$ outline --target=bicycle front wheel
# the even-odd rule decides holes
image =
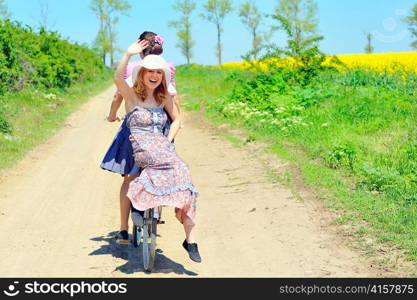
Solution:
[[[132,236],[132,242],[134,247],[137,248],[139,245],[141,241],[142,233],[141,235],[142,230],[141,228],[136,226],[137,225],[133,225]]]
[[[157,220],[154,216],[154,209],[147,209],[144,214],[145,218],[144,219],[144,223],[142,232],[142,236],[143,242],[142,241],[143,260],[143,264],[146,271],[151,272],[153,268],[155,259],[156,249],[157,225]]]

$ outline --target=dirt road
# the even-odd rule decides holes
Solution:
[[[12,169],[6,171],[0,178],[0,277],[170,277],[179,276],[226,277],[367,277],[384,276],[377,270],[373,269],[365,259],[347,246],[331,227],[322,209],[310,200],[295,198],[289,188],[272,182],[267,175],[264,165],[248,150],[235,147],[190,114],[185,115],[184,126],[176,140],[176,148],[181,157],[190,165],[194,183],[199,191],[197,235],[203,262],[198,264],[191,261],[181,245],[184,238],[182,227],[175,219],[172,208],[164,208],[166,224],[159,226],[158,253],[154,272],[150,275],[143,272],[140,255],[132,245],[116,245],[112,237],[119,225],[118,194],[122,178],[115,174],[101,170],[99,164],[119,125],[103,122],[114,90],[110,88],[92,99],[66,121],[65,126],[50,139],[32,151]]]

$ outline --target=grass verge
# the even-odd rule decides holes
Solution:
[[[5,95],[0,98],[0,104],[4,118],[11,127],[0,134],[0,171],[10,167],[30,150],[35,146],[44,141],[61,127],[66,117],[70,114],[75,111],[92,96],[111,85],[111,72],[107,72],[103,77],[98,78],[94,81],[89,82],[69,88],[65,90],[54,90],[42,91],[34,89],[30,89],[24,90],[18,93],[10,93]]]
[[[360,142],[360,150],[368,145],[372,148],[376,143],[371,139],[366,138],[368,134],[373,136],[382,125],[385,119],[388,131],[380,139],[387,136],[394,136],[397,130],[401,136],[401,128],[410,128],[406,120],[414,120],[405,113],[409,111],[408,98],[402,103],[397,97],[400,93],[390,91],[386,92],[382,88],[374,87],[351,88],[331,86],[333,93],[337,95],[338,102],[329,102],[320,110],[312,107],[305,116],[313,123],[318,123],[321,127],[299,130],[292,136],[285,136],[271,130],[264,130],[255,121],[249,127],[243,118],[235,117],[231,114],[223,114],[205,109],[242,82],[234,80],[232,72],[220,69],[212,69],[187,66],[179,69],[177,81],[180,94],[185,94],[185,97],[181,100],[187,110],[203,110],[210,121],[218,125],[226,123],[245,132],[248,137],[240,140],[227,133],[221,134],[235,145],[245,145],[245,140],[258,141],[269,145],[269,150],[290,163],[301,173],[304,184],[314,189],[322,202],[335,213],[335,223],[345,228],[345,234],[354,239],[357,246],[370,255],[375,255],[380,262],[394,268],[398,267],[399,261],[408,261],[403,264],[406,268],[405,273],[416,275],[417,251],[417,228],[415,227],[416,205],[412,203],[405,204],[395,200],[390,193],[368,187],[360,183],[363,178],[348,171],[352,166],[346,158],[346,169],[332,167],[316,153],[324,153],[332,137],[343,139],[344,135],[350,136],[355,135]],[[352,117],[360,126],[349,128],[345,126],[343,134],[327,132],[326,118],[338,116],[330,108],[341,111],[340,116],[348,116],[345,109],[351,109],[350,102],[359,111],[352,111]],[[403,106],[390,105],[391,98]],[[336,147],[332,153],[337,158],[340,149]],[[383,107],[398,107],[393,113]],[[365,154],[373,158],[372,153],[377,151],[366,150]],[[345,122],[335,120],[335,124],[349,123],[350,119]],[[360,102],[362,95],[366,95],[367,101]],[[350,96],[345,102],[340,95]],[[284,95],[282,100],[293,101]],[[319,136],[321,130],[327,135]],[[310,92],[315,96],[316,90]],[[356,98],[359,102],[353,104]],[[376,105],[376,111],[371,105]],[[334,129],[340,131],[340,126]],[[346,108],[340,109],[343,104]],[[372,123],[366,124],[369,119]],[[381,172],[375,175],[381,176]],[[310,131],[309,135],[303,136]]]

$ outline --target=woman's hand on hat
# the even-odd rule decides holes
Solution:
[[[147,40],[139,40],[141,41],[136,41],[129,46],[126,51],[126,54],[131,55],[142,53],[144,49],[145,50],[148,47],[149,43]]]

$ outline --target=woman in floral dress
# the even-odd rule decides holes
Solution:
[[[134,42],[126,51],[117,68],[115,76],[116,85],[126,102],[128,113],[127,125],[131,132],[130,139],[132,146],[135,163],[143,169],[139,177],[130,183],[127,195],[135,209],[142,211],[146,209],[163,205],[174,206],[177,219],[183,224],[186,237],[183,244],[191,259],[197,262],[201,260],[194,234],[195,223],[196,201],[197,193],[192,183],[189,169],[187,165],[177,154],[174,146],[171,142],[179,130],[180,121],[178,112],[174,107],[173,100],[168,94],[167,88],[169,83],[170,75],[166,62],[160,55],[149,55],[145,57],[141,64],[134,69],[132,74],[133,88],[129,86],[122,77],[131,56],[140,52],[143,48],[139,42]],[[168,137],[164,136],[161,129],[168,119],[163,109],[168,113],[172,120]]]

